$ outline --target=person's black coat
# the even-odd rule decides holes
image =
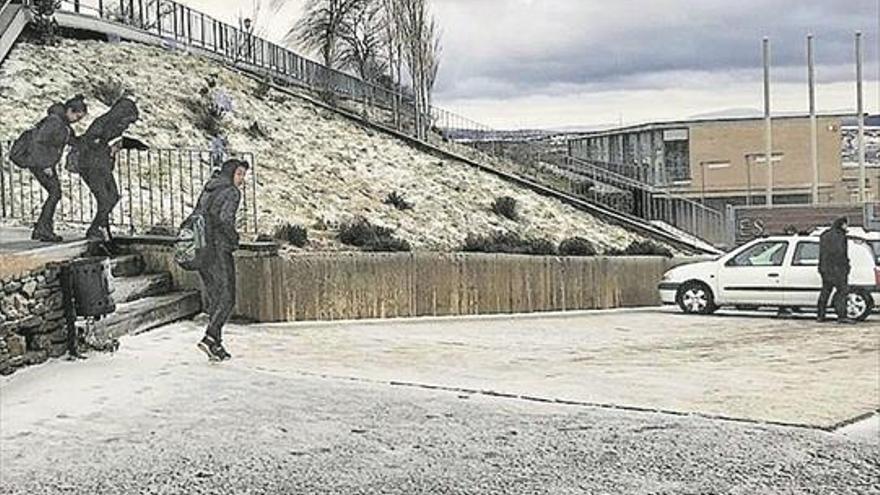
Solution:
[[[827,278],[844,277],[848,276],[850,269],[846,232],[844,228],[840,222],[835,222],[833,226],[823,233],[820,237],[819,271],[822,276]]]
[[[46,117],[37,124],[32,140],[28,148],[28,168],[35,169],[47,169],[53,167],[59,162],[65,147],[72,138],[73,133],[65,114],[65,106],[59,102],[49,107]]]
[[[196,209],[206,216],[208,240],[209,245],[223,251],[231,252],[239,247],[239,235],[236,229],[236,217],[241,198],[241,194],[238,188],[233,185],[232,178],[218,172],[208,181],[197,203]]]
[[[124,132],[139,118],[139,112],[135,103],[127,98],[120,98],[109,111],[94,120],[83,135],[77,139],[77,146],[79,153],[78,165],[80,169],[91,169],[112,170],[114,161],[110,147],[110,142],[121,137]]]

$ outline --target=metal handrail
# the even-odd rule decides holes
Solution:
[[[155,148],[144,151],[134,150],[121,150],[117,155],[113,172],[119,189],[120,200],[110,217],[112,225],[126,229],[131,233],[146,231],[155,226],[174,228],[191,213],[202,187],[212,175],[216,163],[212,151],[195,149]],[[34,221],[45,198],[45,192],[30,172],[11,163],[8,157],[11,141],[0,141],[0,217]],[[78,175],[59,166],[57,170],[63,193],[55,216],[60,222],[86,223],[94,213],[96,206],[89,191]],[[241,227],[246,233],[259,233],[257,165],[253,153],[233,153],[231,156],[249,162],[251,180],[242,188]]]

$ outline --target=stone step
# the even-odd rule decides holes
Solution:
[[[103,334],[117,338],[126,335],[135,335],[172,322],[194,316],[201,311],[201,298],[198,291],[181,291],[164,295],[148,297],[117,305],[116,311],[96,323]]]
[[[112,273],[114,277],[131,277],[143,274],[145,269],[145,263],[142,256],[139,254],[132,254],[115,257],[111,261]]]
[[[172,276],[168,273],[160,273],[156,274],[149,274],[126,277],[115,278],[113,283],[115,289],[111,296],[117,305],[128,302],[147,297],[161,295],[169,293],[173,288]]]

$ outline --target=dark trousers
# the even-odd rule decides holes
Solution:
[[[31,169],[32,173],[41,186],[47,191],[47,197],[42,207],[41,213],[34,228],[35,233],[54,233],[54,216],[57,205],[61,198],[61,186],[56,172],[54,168],[46,169]]]
[[[120,198],[117,185],[111,170],[100,167],[81,169],[81,176],[94,196],[97,203],[97,206],[94,218],[87,232],[87,236],[99,235],[102,228],[106,229],[108,235],[110,234],[109,225],[109,217],[113,209],[118,202]]]
[[[848,291],[847,275],[835,275],[831,276],[822,274],[822,288],[820,292],[817,309],[819,318],[824,318],[826,314],[826,310],[828,306],[828,300],[833,290],[835,295],[834,300],[835,311],[838,319],[842,319],[846,318],[846,298]]]
[[[206,257],[207,264],[198,270],[204,287],[203,293],[207,302],[207,312],[210,318],[206,334],[219,343],[222,339],[222,327],[228,320],[234,308],[236,291],[235,264],[232,251],[214,248]]]

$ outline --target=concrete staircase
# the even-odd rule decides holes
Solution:
[[[6,0],[0,0],[0,63],[4,60],[30,19],[30,11],[18,3],[12,3]]]
[[[116,311],[98,322],[104,334],[113,337],[138,334],[169,323],[194,316],[201,311],[201,298],[198,291],[180,291],[175,289],[171,275],[167,273],[145,273],[145,262],[139,254],[126,254],[114,258],[111,263],[114,280],[113,298],[116,304]]]

